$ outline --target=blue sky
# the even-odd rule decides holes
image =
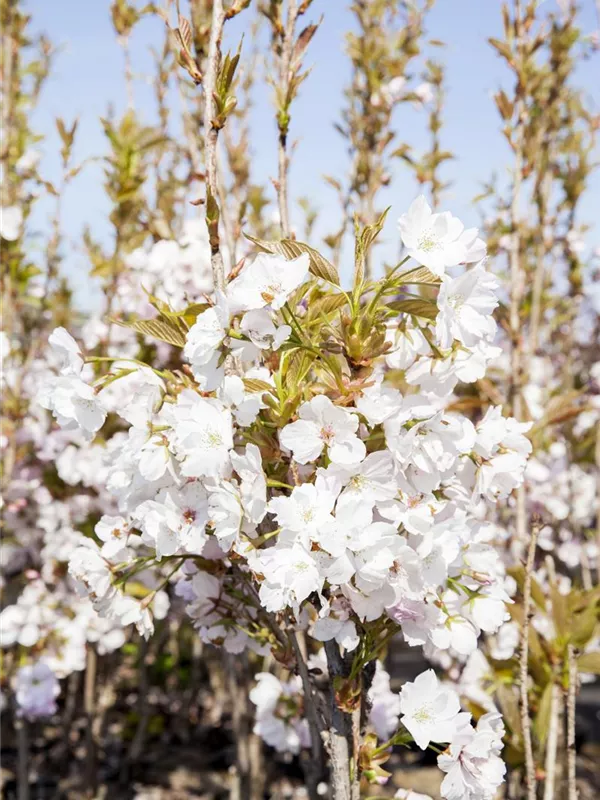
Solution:
[[[511,156],[502,136],[492,94],[500,85],[511,86],[508,71],[487,42],[489,36],[501,36],[501,0],[438,0],[428,19],[428,37],[445,40],[447,47],[434,53],[444,59],[447,69],[447,108],[442,138],[444,148],[454,152],[456,159],[446,165],[442,177],[453,182],[441,205],[471,225],[477,225],[478,213],[471,200],[494,172],[506,179]],[[46,33],[61,50],[34,120],[37,130],[46,135],[42,167],[48,180],[58,178],[58,144],[53,119],[60,115],[68,122],[78,115],[80,119],[76,150],[76,160],[105,153],[106,145],[98,118],[106,113],[110,103],[119,113],[125,106],[122,53],[114,37],[107,0],[26,0],[25,6],[33,19],[33,30]],[[336,228],[338,209],[333,191],[322,180],[323,174],[342,176],[348,166],[344,143],[332,125],[339,120],[344,88],[349,78],[349,64],[344,52],[344,34],[353,24],[349,0],[314,0],[308,19],[315,20],[323,13],[323,23],[309,47],[306,62],[314,66],[293,109],[291,137],[298,142],[291,168],[290,183],[293,197],[308,196],[321,213],[314,244],[319,245],[319,236]],[[100,163],[88,166],[73,184],[64,200],[64,226],[67,238],[65,269],[76,290],[78,303],[85,308],[95,305],[97,298],[87,276],[89,266],[79,243],[83,226],[88,223],[98,238],[109,237],[108,202],[101,187],[102,171]],[[134,30],[132,41],[133,68],[138,77],[135,90],[136,109],[145,122],[154,121],[154,106],[151,89],[144,77],[152,74],[151,46],[161,47],[164,33],[163,22],[154,17],[144,19]],[[261,86],[253,113],[253,179],[270,185],[269,177],[276,175],[276,131],[268,87]],[[379,252],[382,258],[396,251],[397,239],[394,221],[418,192],[409,170],[398,163],[391,186],[381,193],[380,205],[393,205]],[[426,146],[425,116],[404,103],[394,122],[400,139],[413,144],[417,151]],[[600,112],[599,55],[581,65],[576,78],[596,110]],[[594,225],[600,200],[600,171],[595,172],[582,209],[581,220]],[[594,0],[581,0],[580,25],[590,34],[599,27]],[[247,11],[227,26],[227,45],[235,47],[250,17]],[[39,228],[45,227],[48,208],[40,202],[35,220]],[[598,246],[598,227],[590,232],[590,246]],[[541,8],[556,9],[556,0],[545,0]],[[292,219],[302,220],[300,211],[292,208]]]

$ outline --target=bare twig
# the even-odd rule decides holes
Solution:
[[[220,47],[225,19],[223,0],[213,0],[209,48],[206,66],[206,71],[203,79],[204,97],[204,141],[206,176],[207,200],[205,205],[208,230],[213,232],[211,239],[211,261],[214,289],[223,291],[225,287],[225,269],[218,236],[218,221],[216,226],[211,225],[210,221],[211,205],[209,201],[209,195],[216,201],[218,194],[217,150],[219,129],[215,124],[215,106],[214,97],[221,56]]]
[[[548,239],[547,209],[553,181],[553,176],[550,168],[546,164],[546,172],[542,180],[537,200],[538,210],[538,240],[536,248],[536,264],[532,292],[532,303],[530,319],[529,348],[530,357],[534,355],[539,343],[539,333],[542,315],[542,298],[546,276],[546,256],[553,243]]]
[[[526,565],[523,593],[523,622],[521,634],[521,643],[519,660],[520,672],[520,707],[522,732],[525,755],[525,761],[527,796],[528,800],[536,800],[536,780],[532,741],[531,724],[528,697],[528,668],[529,646],[529,629],[532,597],[531,592],[532,577],[539,526],[537,522],[532,525]]]
[[[308,792],[310,800],[317,800],[320,796],[317,788],[323,769],[322,731],[324,730],[324,721],[321,716],[317,703],[316,691],[311,681],[306,662],[295,631],[291,629],[288,634],[296,659],[298,670],[303,686],[307,716],[309,724],[311,737],[311,747],[312,759],[303,762]]]
[[[85,744],[86,751],[85,772],[86,796],[96,796],[97,787],[96,751],[93,728],[94,724],[96,687],[97,659],[96,651],[92,646],[88,646],[86,658],[86,667],[84,689],[84,709],[86,717]]]
[[[21,719],[16,723],[17,733],[18,761],[17,772],[18,800],[29,800],[30,796],[29,787],[29,748],[28,725],[26,719]]]
[[[545,779],[543,800],[554,800],[555,792],[555,784],[557,764],[557,756],[559,729],[559,722],[561,717],[562,711],[561,697],[559,687],[554,681],[551,690],[551,697],[549,721],[548,734],[546,746],[545,769]]]
[[[289,121],[286,113],[284,119],[279,121],[278,162],[278,181],[277,192],[282,238],[288,238],[290,234],[288,199],[288,180],[289,158],[287,150],[287,142]],[[287,17],[283,39],[279,75],[279,89],[282,97],[288,97],[290,89],[290,82],[293,76],[291,69],[291,63],[294,33],[298,12],[297,0],[289,0]]]
[[[509,259],[510,267],[510,303],[509,320],[511,340],[511,349],[510,396],[513,414],[517,420],[522,420],[522,381],[523,375],[522,352],[522,333],[521,310],[524,286],[524,276],[521,263],[520,203],[523,175],[525,131],[527,110],[522,87],[518,78],[516,106],[516,122],[513,139],[514,161],[512,194],[510,207],[511,233],[511,243]],[[524,484],[516,490],[516,531],[518,540],[524,543],[526,536],[526,501]],[[515,15],[514,19],[517,51],[522,62],[523,58],[524,37],[521,0],[515,0]]]
[[[578,676],[577,670],[576,651],[573,645],[569,644],[567,648],[568,670],[567,717],[567,767],[568,789],[568,800],[577,800],[578,794],[576,783],[576,719],[575,715],[576,707],[576,699]]]

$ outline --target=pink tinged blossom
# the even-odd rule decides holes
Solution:
[[[37,718],[49,716],[55,713],[57,709],[56,700],[60,692],[59,682],[51,668],[43,661],[39,661],[35,664],[23,666],[17,671],[16,678],[15,693],[18,710],[18,714],[32,720]]]
[[[390,676],[379,660],[376,665],[374,678],[368,693],[368,698],[371,704],[369,715],[369,722],[373,727],[379,739],[386,741],[395,733],[398,727],[398,721],[401,710],[401,700],[399,695],[391,690],[390,681]]]
[[[280,434],[280,441],[283,447],[291,451],[296,461],[301,464],[306,464],[317,459],[326,447],[331,462],[344,466],[360,463],[366,455],[366,447],[357,435],[359,421],[357,416],[333,404],[329,398],[324,395],[318,395],[300,407],[299,420],[284,427]]]
[[[471,724],[468,715],[461,715],[458,728],[446,751],[438,757],[438,765],[442,771],[446,773],[441,789],[442,797],[448,800],[493,800],[499,787],[503,783],[506,767],[500,756],[504,731],[500,715],[496,712],[490,712],[481,717],[475,729]]]

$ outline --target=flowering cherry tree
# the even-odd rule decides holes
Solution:
[[[484,242],[449,213],[434,213],[420,196],[398,223],[408,255],[379,281],[365,280],[364,260],[386,217],[357,232],[353,288],[344,292],[335,267],[310,246],[291,240],[253,241],[257,252],[232,271],[222,290],[180,310],[154,298],[157,315],[143,330],[183,350],[180,369],[114,357],[111,371],[89,382],[79,346],[65,330],[57,329],[48,341],[59,363],[58,374],[41,389],[40,401],[64,428],[78,428],[90,439],[115,413],[130,427],[121,447],[110,453],[106,484],[116,501],[118,516],[103,517],[96,527],[96,541],[88,539],[71,555],[69,571],[102,617],[137,626],[145,636],[153,631],[151,605],[157,591],[173,584],[202,640],[235,652],[271,653],[297,677],[278,686],[262,675],[252,697],[259,710],[257,730],[268,742],[281,723],[291,750],[310,744],[313,755],[307,781],[311,794],[328,773],[335,799],[358,797],[360,779],[386,780],[382,766],[393,744],[413,741],[422,749],[436,745],[446,798],[491,798],[502,779],[502,723],[495,712],[473,724],[452,690],[440,685],[431,670],[401,690],[398,722],[381,737],[366,732],[378,657],[397,633],[427,653],[450,649],[466,656],[474,651],[481,632],[494,633],[507,618],[504,566],[489,541],[494,529],[483,521],[484,504],[502,502],[522,481],[530,445],[525,435],[530,425],[507,418],[494,406],[475,423],[452,408],[456,385],[478,381],[499,350],[493,345],[496,279],[487,271]],[[159,576],[154,589],[141,599],[127,591],[133,576],[151,567]],[[109,396],[120,381],[132,382],[116,408]],[[323,642],[326,664],[312,669],[306,652],[315,653]]]

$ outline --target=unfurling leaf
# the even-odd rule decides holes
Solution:
[[[382,229],[384,225],[386,217],[391,207],[387,207],[375,222],[364,227],[360,232],[355,222],[356,231],[355,246],[355,265],[354,286],[356,290],[362,285],[364,278],[365,261],[368,250]]]
[[[309,270],[315,277],[320,278],[336,286],[340,286],[340,280],[336,267],[316,250],[308,245],[294,240],[285,239],[277,241],[269,241],[261,240],[245,234],[246,238],[257,246],[261,251],[269,253],[281,255],[290,260],[298,257],[305,253],[309,256],[310,261]]]
[[[130,328],[142,334],[159,340],[178,347],[183,347],[186,342],[186,338],[185,333],[180,324],[174,319],[162,316],[156,319],[127,321],[115,320],[120,326]]]
[[[580,673],[590,673],[600,675],[600,652],[590,652],[579,657],[577,661],[577,668]]]
[[[394,279],[394,283],[398,285],[436,285],[441,282],[440,278],[433,274],[428,268],[420,266],[399,275]]]
[[[388,304],[388,308],[400,312],[432,320],[436,319],[438,312],[437,305],[433,302],[418,298],[410,298],[394,301]]]
[[[270,384],[264,381],[258,379],[250,378],[243,378],[244,387],[246,391],[253,394],[266,392],[273,393],[275,388]]]

